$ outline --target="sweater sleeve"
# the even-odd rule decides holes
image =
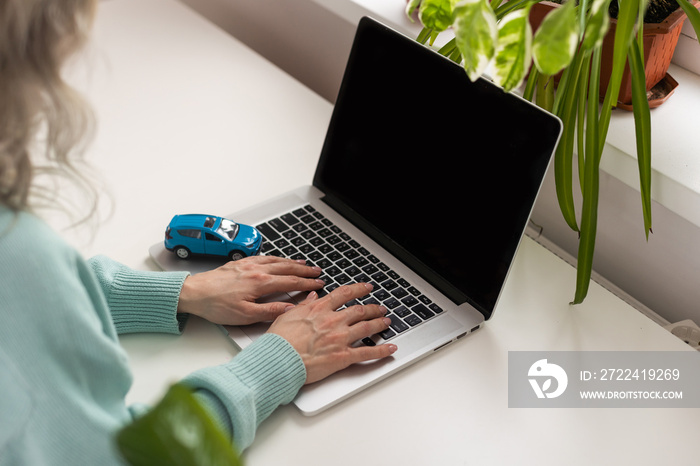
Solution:
[[[300,356],[286,340],[276,335],[266,334],[242,351],[226,364],[202,369],[186,377],[183,382],[194,390],[196,396],[240,450],[247,448],[253,441],[257,427],[280,405],[291,402],[306,379],[306,371]],[[183,314],[177,314],[176,310],[182,285],[188,274],[183,272],[154,272],[134,270],[103,256],[96,256],[88,262],[104,292],[117,333],[151,332],[180,333],[184,322]],[[144,408],[136,406],[132,410],[132,414],[136,414]]]
[[[107,300],[114,324],[119,334],[143,332],[154,332],[180,334],[188,315],[176,313],[180,292],[185,279],[189,275],[185,272],[159,272],[134,270],[104,256],[97,256],[87,261],[95,274]]]
[[[182,382],[194,389],[195,395],[212,414],[226,433],[230,435],[236,447],[240,452],[252,444],[257,427],[265,419],[279,406],[291,402],[306,380],[306,371],[300,356],[288,342],[280,336],[266,333],[225,365],[202,369],[185,378]]]

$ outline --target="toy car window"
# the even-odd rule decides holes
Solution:
[[[178,233],[183,236],[198,239],[202,238],[201,237],[201,230],[195,229],[181,229],[183,230],[178,230]]]
[[[217,230],[217,233],[227,237],[232,240],[234,239],[237,233],[238,229],[238,225],[234,222],[230,220],[226,219],[222,219],[221,224]]]
[[[212,228],[216,222],[216,218],[214,217],[207,217],[205,220],[204,224],[203,226],[207,228]]]
[[[219,237],[213,234],[209,233],[205,233],[205,238],[206,240],[222,242],[223,240]]]

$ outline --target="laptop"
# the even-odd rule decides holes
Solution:
[[[374,283],[374,292],[361,302],[380,302],[388,308],[392,324],[388,331],[356,343],[372,345],[391,340],[399,349],[390,359],[356,364],[320,382],[303,387],[293,403],[306,415],[316,414],[430,354],[478,330],[493,315],[561,131],[561,122],[553,115],[483,79],[472,83],[460,66],[411,39],[368,17],[360,21],[311,187],[303,187],[226,217],[257,227],[264,235],[262,253],[299,258],[322,267],[327,285],[323,292],[344,284],[362,281]],[[208,259],[180,261],[160,243],[150,248],[151,257],[165,270],[187,270],[195,274],[222,264]],[[226,327],[233,341],[243,349],[267,330],[267,323],[241,327]],[[304,295],[292,293],[281,297],[297,303]]]

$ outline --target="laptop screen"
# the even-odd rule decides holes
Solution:
[[[559,119],[482,79],[471,83],[462,68],[431,50],[365,17],[360,23],[314,179],[314,184],[326,194],[325,200],[367,234],[413,269],[457,304],[468,302],[488,319],[493,311],[533,206],[560,132]]]

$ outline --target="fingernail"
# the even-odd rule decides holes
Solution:
[[[370,283],[364,283],[365,287],[369,290],[371,291],[373,289],[373,285]]]
[[[322,285],[320,286],[325,286],[325,281],[321,279],[315,279],[316,283]]]
[[[384,323],[388,326],[391,325],[392,322],[390,318],[386,317],[383,319]]]
[[[317,298],[318,296],[318,294],[314,291],[310,291],[307,296],[307,299],[313,300]]]
[[[382,311],[383,315],[387,315],[389,311],[388,310],[385,306],[380,306],[380,310]]]
[[[397,346],[393,344],[389,344],[388,346],[391,354],[395,353],[398,349],[398,347]]]
[[[315,271],[320,272],[322,272],[322,271],[321,267],[317,266],[312,266],[314,267],[310,267]]]
[[[289,311],[295,307],[295,305],[292,304],[288,305],[288,306],[284,308],[284,312],[288,312]]]
[[[306,264],[306,260],[302,259],[297,259],[299,260],[295,260],[296,263],[304,265]]]

